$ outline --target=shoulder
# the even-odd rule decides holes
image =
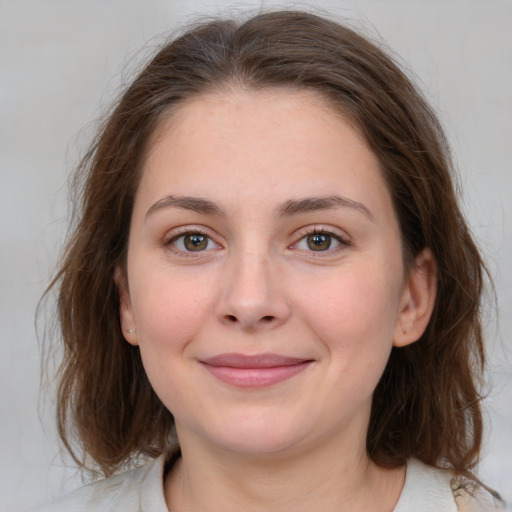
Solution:
[[[97,512],[138,512],[142,510],[150,512],[167,512],[163,490],[163,478],[166,455],[164,454],[148,464],[92,484],[87,485],[72,492],[56,501],[32,512],[88,512],[93,510]]]
[[[412,510],[419,512],[429,512],[433,510],[440,512],[496,512],[505,510],[503,502],[482,487],[476,485],[474,489],[461,481],[454,478],[450,471],[434,468],[426,465],[417,460],[413,459],[407,463],[406,478],[403,490],[394,512],[405,512]]]

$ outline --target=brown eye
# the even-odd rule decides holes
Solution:
[[[306,239],[308,248],[313,251],[323,251],[327,250],[331,247],[332,239],[330,235],[323,233],[313,233],[315,234],[308,235]]]
[[[209,239],[207,236],[199,233],[193,233],[183,236],[183,244],[186,250],[191,251],[201,251],[207,248]]]
[[[341,234],[339,234],[321,229],[322,230],[315,230],[306,234],[296,243],[291,248],[307,252],[326,253],[326,256],[337,251],[337,250],[351,245],[350,241],[343,238]]]
[[[190,231],[190,232],[179,235],[170,240],[165,244],[172,247],[179,252],[187,253],[194,252],[200,252],[218,248],[220,247],[207,235],[200,232],[196,232]]]

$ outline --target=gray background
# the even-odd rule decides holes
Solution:
[[[51,398],[39,407],[40,349],[33,326],[36,304],[54,269],[58,250],[64,240],[68,214],[65,180],[94,129],[94,122],[130,72],[170,30],[189,19],[189,15],[250,8],[293,5],[287,2],[167,1],[0,0],[0,341],[0,510],[26,510],[80,484],[80,478],[69,459],[61,457],[55,431]],[[355,20],[356,25],[386,41],[415,72],[419,83],[439,113],[447,129],[461,173],[464,207],[497,284],[498,311],[489,300],[485,306],[491,360],[486,441],[480,476],[512,502],[512,373],[511,369],[512,301],[512,169],[512,2],[508,0],[387,1],[381,0],[317,1],[319,5],[335,15]]]

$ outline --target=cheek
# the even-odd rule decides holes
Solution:
[[[199,279],[193,275],[181,275],[164,268],[164,272],[153,272],[135,280],[131,289],[139,342],[142,353],[147,359],[151,352],[155,358],[164,359],[174,353],[183,351],[201,328],[204,323],[206,314],[212,310],[213,294],[215,287],[207,276],[203,276]]]
[[[386,352],[391,345],[394,330],[397,319],[399,290],[395,281],[387,278],[386,273],[364,268],[344,269],[340,276],[326,276],[308,283],[297,295],[302,303],[300,307],[305,321],[324,343],[330,353],[353,352],[365,358],[372,358],[374,351],[380,347]]]
[[[206,316],[212,309],[212,292],[215,288],[204,277],[199,281],[188,276],[181,276],[167,270],[163,272],[154,272],[145,276],[137,276],[131,285],[132,300],[137,328],[138,342],[142,360],[148,378],[155,392],[166,406],[173,414],[182,415],[187,411],[190,400],[186,390],[181,384],[190,378],[187,354],[187,349],[204,324]]]

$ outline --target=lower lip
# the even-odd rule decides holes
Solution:
[[[240,368],[221,366],[214,366],[203,363],[203,366],[215,377],[221,381],[236,387],[245,388],[257,388],[269,386],[288,379],[298,374],[307,368],[311,363],[311,361],[306,361],[301,363],[284,366],[257,368]]]

